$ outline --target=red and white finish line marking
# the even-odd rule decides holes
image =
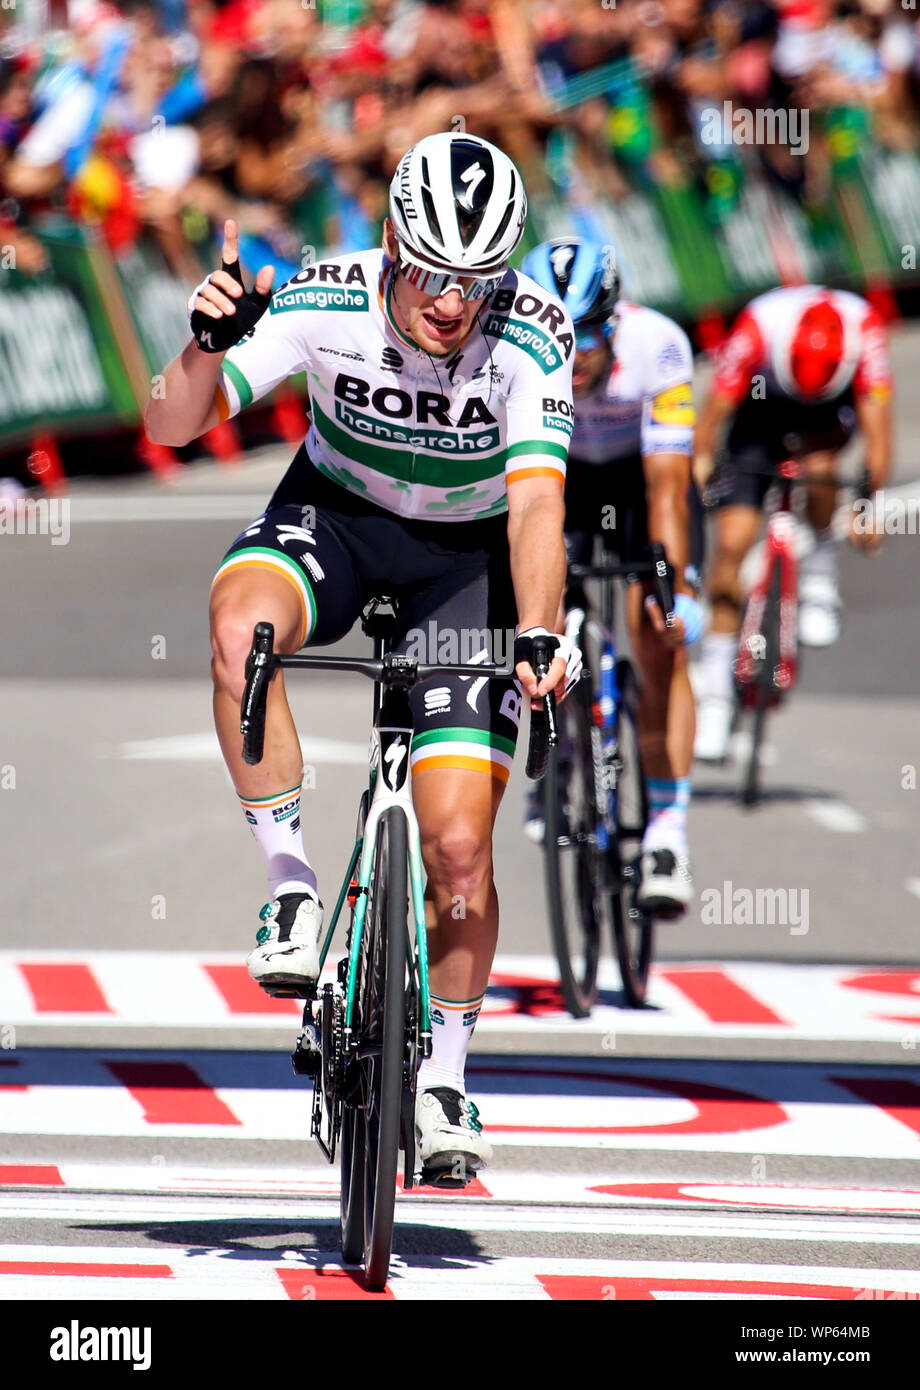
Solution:
[[[566,1013],[558,988],[555,962],[549,957],[498,956],[477,1031],[479,1036],[495,1030],[528,1033],[618,1033],[623,1036],[672,1035],[888,1041],[920,1052],[920,969],[877,968],[744,962],[662,965],[654,968],[647,1010],[619,1008],[619,978],[611,960],[602,963],[600,984],[610,997],[596,1007],[589,1020],[574,1020]],[[237,1032],[296,1023],[302,1009],[295,1001],[270,999],[250,979],[241,953],[130,952],[42,952],[0,951],[0,1022],[4,1025],[67,1025],[230,1028]]]
[[[732,1182],[714,1180],[665,1182],[643,1179],[604,1181],[587,1175],[491,1170],[455,1194],[421,1185],[407,1194],[414,1201],[449,1201],[451,1205],[492,1203],[549,1207],[565,1205],[612,1207],[756,1208],[785,1213],[817,1213],[920,1216],[920,1190]],[[81,1162],[0,1164],[0,1194],[25,1190],[52,1189],[84,1193],[121,1193],[235,1197],[296,1197],[325,1198],[338,1203],[340,1188],[338,1170],[330,1166],[281,1169],[274,1166],[258,1169],[199,1167],[177,1163],[168,1165],[160,1158],[145,1165],[86,1164]],[[400,1212],[409,1220],[409,1208],[401,1207]]]
[[[920,1153],[920,1082],[902,1068],[853,1068],[843,1064],[801,1065],[715,1061],[639,1061],[608,1056],[548,1059],[474,1056],[467,1063],[467,1083],[494,1146],[664,1150],[880,1158],[917,1158]],[[108,1058],[102,1050],[34,1049],[0,1056],[0,1134],[146,1136],[307,1141],[311,1090],[275,1053],[197,1052],[190,1057],[135,1053]]]
[[[0,1300],[154,1300],[301,1301],[558,1300],[764,1299],[860,1301],[920,1299],[920,1274],[885,1270],[718,1263],[511,1258],[459,1261],[454,1269],[433,1268],[421,1257],[394,1261],[386,1291],[372,1295],[363,1288],[360,1273],[328,1258],[305,1257],[298,1252],[209,1253],[190,1255],[179,1249],[24,1246],[0,1246]]]

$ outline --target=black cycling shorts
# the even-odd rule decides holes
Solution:
[[[623,563],[646,559],[650,557],[645,475],[641,456],[636,455],[601,464],[590,464],[569,459],[565,486],[566,542],[569,563],[587,564],[591,561],[595,536],[601,536],[605,549]],[[703,510],[698,490],[691,476],[688,491],[690,518],[690,549],[685,578],[691,586],[698,587],[704,559]]]
[[[707,488],[707,504],[714,509],[730,506],[745,506],[760,510],[773,480],[772,473],[776,464],[794,454],[842,449],[857,428],[852,388],[826,402],[804,403],[785,397],[745,398],[735,416],[726,441],[726,461]]]
[[[328,645],[347,634],[372,595],[386,595],[393,600],[398,615],[392,650],[411,653],[424,662],[510,664],[517,616],[510,571],[506,516],[453,523],[407,520],[353,495],[315,471],[302,447],[264,512],[233,542],[214,578],[236,570],[268,570],[286,577],[298,594],[303,622],[301,645]],[[432,677],[413,688],[411,698],[415,727],[411,756],[413,771],[452,767],[486,772],[506,783],[510,774],[523,702],[518,681],[452,676]]]

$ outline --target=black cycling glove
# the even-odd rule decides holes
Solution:
[[[234,300],[236,308],[235,314],[225,314],[219,318],[211,317],[200,310],[192,310],[190,317],[191,331],[199,348],[206,352],[223,352],[232,347],[251,331],[264,313],[270,302],[272,291],[262,294],[254,288]],[[241,287],[244,283],[239,258],[234,263],[222,265],[223,270],[234,278]],[[210,283],[210,276],[193,294],[191,302],[195,301],[204,285]]]

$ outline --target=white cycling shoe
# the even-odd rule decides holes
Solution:
[[[319,973],[319,946],[322,929],[323,908],[310,894],[292,892],[282,894],[260,911],[261,924],[256,936],[257,945],[246,959],[250,975],[268,992],[291,992],[317,980]]]
[[[830,576],[817,574],[802,576],[799,594],[798,627],[799,642],[808,647],[822,647],[831,645],[839,639],[841,625],[841,599],[836,583]]]
[[[637,906],[648,915],[667,920],[675,920],[685,914],[693,897],[693,883],[687,854],[675,854],[670,847],[651,845],[643,846],[640,862],[641,881],[637,897]]]
[[[418,1091],[415,1112],[417,1152],[422,1164],[422,1182],[441,1187],[463,1187],[474,1177],[476,1172],[492,1160],[492,1148],[483,1135],[477,1108],[463,1093],[447,1086],[436,1086]]]

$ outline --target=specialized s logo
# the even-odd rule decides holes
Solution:
[[[560,280],[567,279],[568,275],[568,270],[575,256],[575,247],[571,245],[564,245],[553,250],[550,255],[551,266],[556,277]]]
[[[480,182],[486,177],[486,172],[478,161],[469,167],[460,175],[460,181],[468,185],[465,192],[456,199],[468,211],[472,211],[475,192]]]
[[[406,753],[406,744],[401,738],[392,742],[384,755],[384,761],[389,765],[386,775],[387,782],[393,792],[399,789],[400,782],[399,770]]]

